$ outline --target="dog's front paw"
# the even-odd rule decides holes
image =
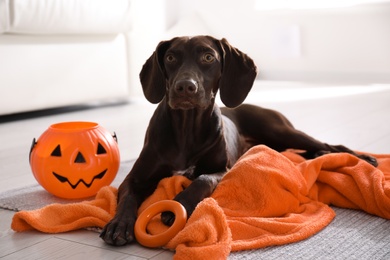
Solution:
[[[100,237],[108,244],[116,246],[122,246],[129,243],[133,242],[135,239],[134,232],[134,228],[135,220],[131,221],[119,220],[115,218],[112,220],[105,226],[100,234]]]
[[[162,223],[168,226],[172,226],[175,221],[175,215],[173,212],[169,211],[166,211],[161,213],[161,219]],[[194,205],[190,205],[182,200],[181,201],[177,200],[185,209],[187,217],[187,219],[190,217],[194,210],[196,206],[196,204]],[[180,192],[179,196],[181,194]]]
[[[166,212],[162,212],[161,217],[161,219],[162,223],[166,225],[167,226],[172,226],[175,220],[175,216],[174,213],[169,211],[164,211]]]

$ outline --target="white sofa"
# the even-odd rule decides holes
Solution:
[[[0,0],[0,115],[57,107],[80,104],[92,101],[127,98],[129,93],[129,49],[127,34],[131,28],[131,0]]]

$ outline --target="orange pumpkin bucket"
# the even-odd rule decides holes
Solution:
[[[115,135],[113,136],[104,128],[93,122],[64,122],[52,125],[41,135],[36,142],[34,138],[30,153],[30,165],[35,178],[42,187],[55,196],[68,199],[78,199],[90,197],[96,195],[100,188],[111,184],[115,177],[119,168],[120,158],[119,150]]]

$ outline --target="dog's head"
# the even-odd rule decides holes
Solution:
[[[172,109],[181,109],[206,108],[214,103],[216,93],[220,88],[220,94],[222,102],[229,107],[235,107],[241,104],[244,100],[252,87],[256,74],[256,67],[252,59],[245,54],[230,45],[225,39],[219,40],[209,36],[198,36],[196,37],[180,37],[167,41],[160,42],[155,51],[146,62],[141,70],[140,77],[141,82],[145,96],[151,103],[158,103],[166,96],[168,104]]]

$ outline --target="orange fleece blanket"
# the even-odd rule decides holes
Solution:
[[[295,242],[305,239],[317,233],[331,222],[335,214],[328,205],[361,210],[390,220],[390,155],[376,155],[380,165],[376,168],[364,161],[345,153],[325,155],[312,160],[306,160],[292,151],[279,153],[265,146],[260,145],[249,150],[226,175],[217,187],[211,197],[204,200],[199,204],[185,226],[165,247],[176,250],[175,259],[222,259],[227,257],[231,251],[253,249]],[[15,231],[36,230],[52,233],[63,232],[93,226],[103,227],[115,213],[117,188],[105,187],[100,190],[95,200],[63,205],[53,204],[34,211],[23,211],[15,213],[11,226]],[[161,181],[154,194],[141,205],[140,212],[156,201],[172,198],[190,184],[189,180],[179,175]],[[167,228],[156,217],[148,224],[148,230],[151,234],[160,232]]]

